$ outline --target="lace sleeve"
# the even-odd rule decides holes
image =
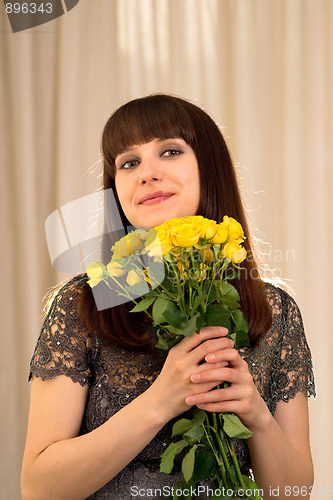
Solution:
[[[306,338],[300,311],[294,300],[284,291],[280,289],[281,297],[281,305],[280,340],[276,355],[276,365],[275,376],[273,376],[273,381],[276,397],[276,402],[282,400],[287,402],[296,395],[299,391],[303,390],[307,391],[308,396],[316,396],[311,354]]]
[[[74,278],[62,287],[54,298],[50,309],[44,321],[30,365],[29,381],[31,381],[32,374],[45,380],[54,378],[57,375],[65,375],[70,377],[74,382],[78,382],[83,386],[89,383],[91,378],[90,357],[90,350],[91,338],[87,333],[78,316],[76,305],[77,299],[84,279],[78,276]]]

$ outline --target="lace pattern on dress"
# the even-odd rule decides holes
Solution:
[[[82,422],[80,434],[85,434],[100,426],[114,414],[145,391],[154,381],[162,369],[167,353],[157,349],[152,353],[143,353],[104,343],[96,337],[93,332],[88,332],[78,317],[76,304],[79,293],[86,284],[87,279],[86,275],[79,275],[71,280],[59,291],[43,324],[31,362],[29,379],[34,375],[44,380],[60,375],[66,375],[83,386],[89,384],[88,398]],[[247,362],[257,388],[273,415],[277,404],[281,400],[287,402],[303,389],[310,395],[315,395],[315,390],[310,351],[305,336],[300,312],[294,300],[284,291],[267,283],[266,288],[273,315],[273,326],[257,346],[240,349],[241,354]],[[170,443],[173,421],[169,422],[124,470],[121,474],[131,474],[138,481],[142,470],[148,470],[158,476],[161,484],[166,484],[166,475],[158,473],[161,454]],[[247,447],[244,441],[235,442],[235,446],[242,471],[247,472],[251,466]],[[125,485],[127,493],[122,496],[114,496],[118,483],[115,478],[101,490],[100,497],[97,493],[90,498],[128,498],[129,485]],[[180,470],[182,455],[175,459],[175,475]],[[153,336],[152,327],[148,333]],[[103,496],[107,490],[108,496]]]
[[[92,382],[92,366],[90,357],[91,335],[83,328],[78,316],[75,304],[82,285],[87,281],[77,278],[62,287],[53,301],[50,309],[44,321],[30,365],[29,382],[33,374],[43,380],[49,379],[61,374],[68,376],[75,382],[79,382],[83,386]]]

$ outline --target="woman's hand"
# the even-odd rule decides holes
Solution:
[[[205,370],[194,371],[191,376],[191,380],[198,389],[194,395],[194,390],[186,399],[187,404],[194,404],[206,411],[217,412],[233,412],[237,414],[245,425],[253,431],[257,428],[261,426],[263,421],[269,417],[269,411],[265,403],[260,395],[255,385],[252,377],[249,371],[247,363],[243,360],[238,351],[230,346],[225,345],[224,347],[210,353],[205,356]],[[230,382],[229,387],[211,390],[205,390],[207,384],[211,384],[215,387],[224,382]]]
[[[231,339],[226,338],[227,333],[227,329],[222,327],[205,327],[201,329],[199,334],[195,333],[190,337],[186,337],[182,340],[170,350],[161,372],[155,381],[147,391],[151,395],[153,403],[157,404],[166,421],[188,410],[194,403],[187,402],[187,397],[203,393],[207,393],[224,379],[220,379],[217,383],[214,377],[209,381],[209,377],[201,380],[201,384],[193,383],[191,377],[194,373],[202,376],[207,370],[211,372],[212,366],[216,369],[221,369],[227,366],[227,362],[223,360],[216,360],[213,365],[210,363],[204,363],[200,364],[209,354],[231,351],[234,344]]]

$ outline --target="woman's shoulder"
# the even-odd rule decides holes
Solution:
[[[300,311],[298,306],[295,300],[289,292],[282,288],[281,284],[278,280],[278,282],[269,280],[263,282],[266,290],[267,300],[272,310],[273,317],[275,315],[290,314],[290,312],[300,315]]]
[[[62,306],[60,307],[66,311],[74,308],[72,307],[77,307],[77,302],[80,295],[88,286],[87,284],[88,278],[87,274],[83,273],[75,276],[65,281],[63,281],[51,288],[45,296],[45,304],[43,309],[44,317],[45,317],[56,307]]]
[[[80,299],[83,291],[89,289],[89,285],[87,284],[88,278],[86,274],[79,274],[59,284],[51,289],[45,298],[42,320],[42,332],[47,336],[52,336],[55,331],[62,332],[68,335],[70,331],[72,335],[84,335],[84,337],[88,337],[92,336],[92,332],[88,331],[85,324],[82,320],[80,312],[80,307],[81,303]]]
[[[91,334],[80,320],[77,309],[77,298],[86,285],[87,276],[82,274],[61,283],[51,290],[53,295],[49,299],[44,310],[44,319],[30,365],[29,381],[33,374],[43,380],[59,375],[67,375],[75,382],[79,382],[82,386],[90,382],[91,376],[90,358],[91,340]]]

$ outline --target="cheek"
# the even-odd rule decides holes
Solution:
[[[122,206],[126,203],[126,200],[128,196],[127,194],[126,183],[125,183],[120,180],[116,178],[115,179],[115,186],[119,200]]]
[[[189,176],[188,175],[187,183],[189,190],[190,196],[192,197],[193,201],[197,203],[197,205],[199,205],[200,193],[200,183],[199,172],[197,168],[197,172],[193,173],[193,170]]]

